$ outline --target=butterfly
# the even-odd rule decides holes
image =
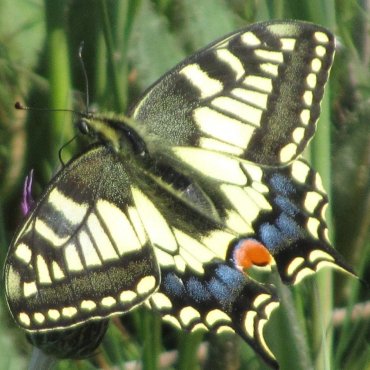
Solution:
[[[274,21],[255,24],[221,38],[181,62],[152,85],[130,111],[129,115],[81,113],[79,125],[81,132],[91,137],[92,144],[63,167],[52,180],[15,235],[8,252],[5,268],[6,296],[10,311],[18,325],[27,332],[35,344],[45,348],[43,338],[57,337],[64,332],[85,336],[88,324],[99,337],[88,349],[96,348],[105,332],[107,318],[129,312],[144,303],[161,314],[165,320],[182,329],[237,332],[273,369],[279,366],[264,339],[263,328],[279,301],[274,286],[256,281],[247,271],[251,269],[275,265],[284,283],[294,284],[328,264],[353,274],[351,269],[330,244],[324,215],[328,200],[319,176],[300,156],[314,134],[320,111],[320,103],[333,59],[336,44],[333,35],[323,27],[299,21]]]

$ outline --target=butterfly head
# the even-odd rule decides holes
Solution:
[[[85,135],[98,142],[101,142],[110,147],[117,153],[125,153],[130,152],[136,154],[144,155],[146,151],[144,143],[141,137],[133,127],[133,121],[123,116],[119,116],[115,114],[109,113],[102,115],[89,112],[90,113],[79,113],[79,118],[76,123],[77,128],[81,134]]]

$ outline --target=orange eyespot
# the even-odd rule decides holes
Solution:
[[[234,261],[238,267],[242,270],[247,269],[253,266],[266,266],[272,262],[272,256],[268,250],[263,244],[258,241],[254,239],[247,239],[240,241],[238,246],[234,252]]]

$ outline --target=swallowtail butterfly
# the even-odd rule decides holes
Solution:
[[[107,318],[127,312],[144,303],[161,313],[164,319],[181,328],[237,332],[273,368],[279,367],[263,336],[263,327],[279,301],[273,286],[257,282],[244,271],[249,267],[275,264],[283,282],[293,284],[324,266],[331,265],[353,273],[329,243],[324,215],[327,199],[318,174],[299,157],[314,133],[324,88],[333,59],[335,44],[332,34],[320,26],[296,21],[278,21],[255,24],[226,36],[192,55],[167,73],[149,88],[127,118],[117,115],[80,114],[82,132],[91,136],[93,144],[72,160],[54,177],[12,241],[5,266],[6,295],[10,310],[17,324],[29,333],[34,343],[44,348],[43,338],[57,338],[64,329],[69,333],[92,331],[99,339],[88,349],[95,348],[104,333]]]

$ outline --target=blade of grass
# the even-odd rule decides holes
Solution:
[[[47,29],[47,46],[48,72],[50,87],[50,107],[53,109],[71,109],[71,90],[72,92],[69,55],[67,43],[67,38],[65,30],[65,21],[66,1],[62,0],[57,0],[53,2],[45,1],[45,14]],[[73,136],[73,131],[72,118],[71,114],[62,114],[59,112],[50,112],[52,119],[51,135],[49,143],[51,156],[53,159],[52,163],[57,163],[58,150],[67,140]],[[71,146],[68,146],[66,150],[71,150]]]
[[[179,353],[177,365],[176,370],[186,370],[191,369],[195,370],[199,369],[198,348],[203,338],[204,333],[200,332],[190,333],[184,333],[180,332],[179,334],[180,340],[178,348]]]

